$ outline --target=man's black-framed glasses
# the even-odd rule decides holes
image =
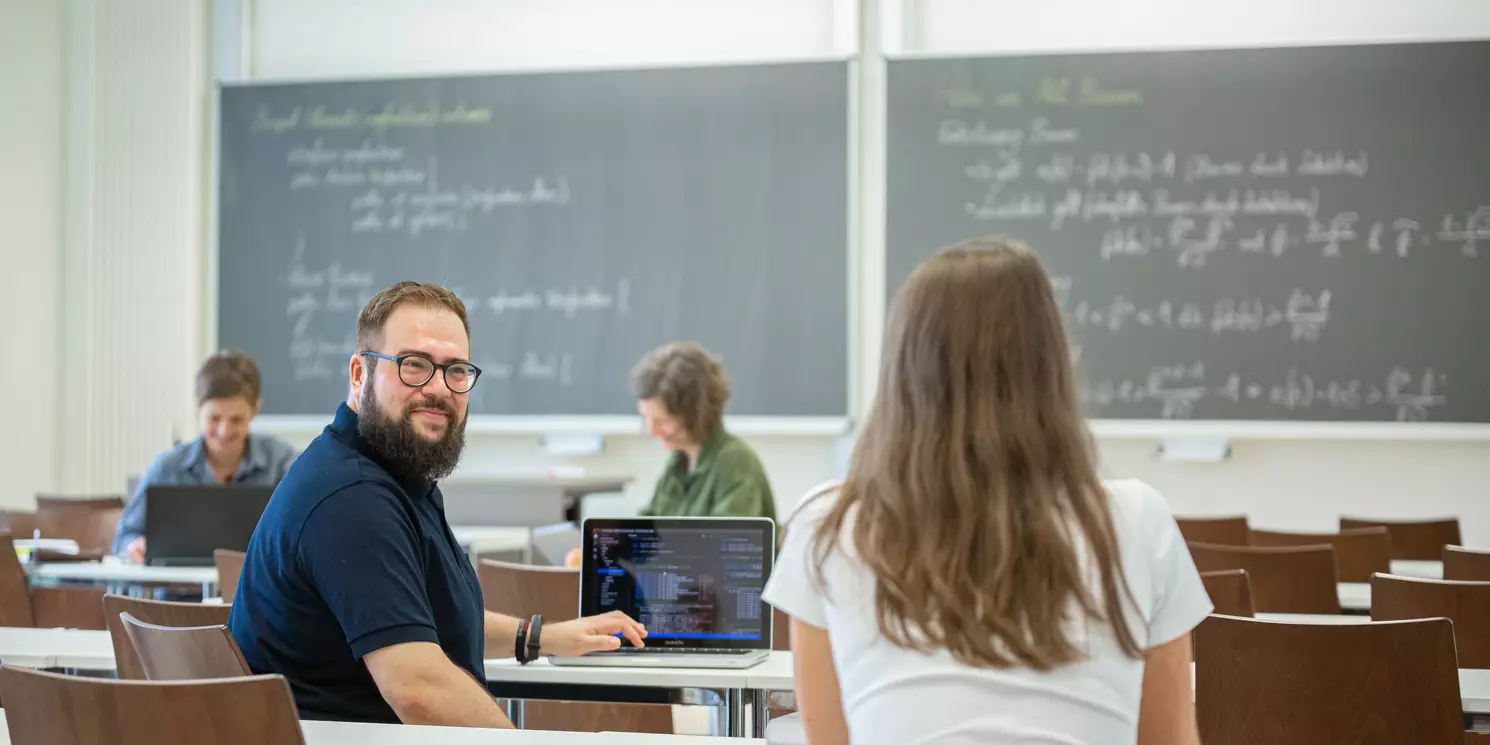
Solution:
[[[369,351],[364,351],[359,354],[395,362],[398,366],[399,379],[405,384],[412,387],[422,387],[431,381],[437,370],[442,372],[446,386],[454,393],[467,393],[472,389],[481,373],[480,367],[468,362],[454,362],[443,364],[437,364],[427,357],[419,354],[408,354],[397,357]]]

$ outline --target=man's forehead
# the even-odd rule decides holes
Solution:
[[[470,344],[464,325],[454,312],[444,308],[409,305],[401,305],[390,314],[384,328],[383,345],[394,352],[405,351],[421,351],[435,357],[468,358]]]

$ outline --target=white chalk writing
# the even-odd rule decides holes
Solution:
[[[1071,300],[1074,283],[1066,277],[1065,284],[1056,291],[1068,328],[1098,330],[1110,333],[1146,329],[1207,331],[1213,334],[1236,333],[1255,333],[1276,328],[1287,329],[1290,340],[1298,342],[1318,342],[1329,320],[1332,295],[1330,289],[1310,293],[1296,287],[1285,301],[1273,302],[1258,298],[1224,298],[1210,302],[1170,300],[1140,305],[1121,294],[1107,301]]]
[[[1397,366],[1376,382],[1354,379],[1332,379],[1311,375],[1291,366],[1280,379],[1255,379],[1235,372],[1211,376],[1202,362],[1156,366],[1145,377],[1135,380],[1103,380],[1077,390],[1080,401],[1098,412],[1117,405],[1154,406],[1160,419],[1185,419],[1194,416],[1196,407],[1203,404],[1213,407],[1206,415],[1224,415],[1226,409],[1245,403],[1270,406],[1287,412],[1321,408],[1354,411],[1383,407],[1399,422],[1429,421],[1433,410],[1447,405],[1447,375],[1431,367],[1417,372]]]

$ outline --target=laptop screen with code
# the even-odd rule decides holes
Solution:
[[[580,612],[586,616],[621,610],[647,627],[647,647],[770,649],[771,639],[771,611],[761,600],[774,555],[774,524],[768,520],[667,518],[586,521]]]

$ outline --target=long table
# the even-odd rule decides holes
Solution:
[[[105,586],[116,590],[131,587],[169,585],[201,586],[203,599],[215,596],[219,579],[216,568],[211,566],[187,567],[146,566],[115,561],[97,562],[52,562],[24,565],[28,578],[34,584],[63,584]],[[453,526],[451,531],[473,561],[478,554],[485,552],[521,552],[526,559],[530,556],[531,532],[527,527]]]
[[[485,668],[489,690],[494,696],[515,701],[530,700],[557,700],[709,706],[719,710],[718,731],[731,737],[763,736],[767,722],[768,696],[771,690],[792,690],[792,656],[787,652],[772,652],[764,663],[745,669],[706,669],[554,666],[543,660],[524,666],[511,659],[486,661]],[[520,706],[508,709],[515,721],[522,721],[522,712]],[[747,723],[745,713],[747,705],[753,710],[751,720]]]
[[[110,672],[115,670],[115,658],[109,631],[65,629],[44,629],[0,627],[0,664],[18,667],[60,669],[96,672]]]
[[[307,745],[709,745],[717,741],[707,737],[628,733],[589,733],[507,730],[315,721],[301,721],[301,729]],[[0,745],[10,745],[11,741],[4,711],[0,709]],[[745,741],[747,745],[765,745],[765,739]]]
[[[754,707],[752,734],[759,736],[765,733],[766,711],[771,692],[795,692],[791,652],[773,652],[763,664],[740,670],[712,670],[665,668],[621,668],[554,666],[542,660],[523,667],[510,660],[487,660],[485,667],[489,688],[497,698],[699,705],[720,707],[729,712],[727,726],[719,731],[739,737],[745,734],[743,704],[748,703]],[[94,672],[112,671],[115,666],[111,640],[107,631],[0,628],[0,664],[37,668],[58,668]],[[1463,712],[1472,715],[1490,715],[1490,669],[1459,669]],[[1264,614],[1263,619],[1329,623],[1319,617]],[[382,741],[368,740],[357,745],[374,745]]]

